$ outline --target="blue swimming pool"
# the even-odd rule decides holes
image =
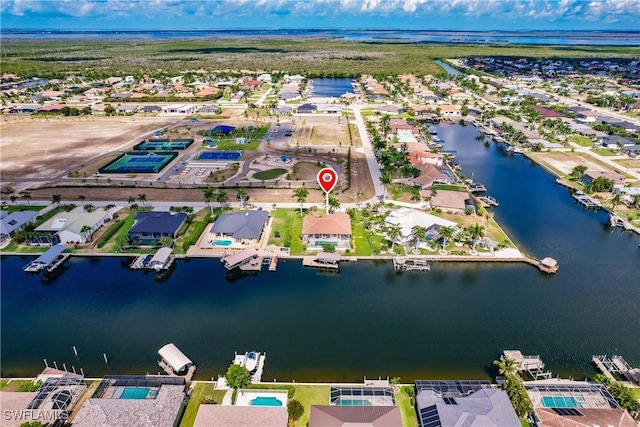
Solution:
[[[253,399],[248,403],[252,406],[283,406],[282,402],[277,398],[275,397],[257,397]]]
[[[542,396],[541,401],[542,405],[547,408],[579,408],[581,407],[576,401],[573,397],[559,396]]]
[[[146,399],[149,397],[151,389],[150,387],[125,387],[119,397],[121,399]]]
[[[217,246],[230,246],[233,242],[230,240],[215,240],[214,243]]]
[[[342,406],[370,406],[372,405],[370,401],[365,399],[342,399],[342,398],[338,400],[337,405]]]

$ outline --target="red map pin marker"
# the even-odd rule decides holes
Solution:
[[[323,190],[327,193],[331,192],[335,186],[337,182],[337,173],[333,169],[329,168],[324,168],[318,172],[317,181]]]

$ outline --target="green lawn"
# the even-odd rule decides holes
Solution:
[[[17,205],[4,205],[6,206],[2,206],[2,211],[4,211],[10,214],[11,213],[18,211],[39,211],[45,208],[45,206],[41,206]]]
[[[594,144],[593,140],[587,137],[574,135],[569,137],[569,141],[580,145],[584,147],[592,147]]]
[[[177,238],[174,244],[174,253],[178,254],[182,254],[186,253],[186,249],[182,247],[184,242],[191,242],[195,243],[206,227],[211,217],[209,208],[205,208],[194,214],[193,220],[184,233]],[[214,209],[214,215],[216,218],[219,213],[216,213],[217,209]]]
[[[285,209],[279,208],[271,211],[270,215],[273,219],[272,231],[268,243],[278,246],[284,246],[285,240],[288,231],[290,237],[290,255],[299,255],[303,254],[304,250],[303,244],[301,239],[302,223],[302,218],[299,209]],[[275,237],[277,231],[281,237]]]
[[[10,391],[15,392],[19,391],[20,386],[27,383],[32,383],[32,381],[26,380],[12,380],[2,379],[4,380],[0,380],[0,390],[5,391]]]
[[[468,191],[467,189],[461,186],[456,185],[440,184],[436,184],[432,186],[432,191],[433,189],[438,190],[442,190],[461,191]]]
[[[280,168],[276,168],[267,170],[257,172],[253,174],[253,178],[260,180],[270,180],[275,179],[288,172],[286,169]]]
[[[295,390],[294,399],[298,400],[304,407],[304,412],[302,416],[295,424],[297,426],[302,427],[306,427],[309,419],[310,409],[311,405],[328,405],[330,402],[330,387],[323,385],[314,386],[304,385],[295,385]]]
[[[396,404],[400,407],[403,427],[418,427],[418,421],[415,409],[410,400],[409,396],[400,390],[395,393]]]
[[[195,387],[189,400],[188,404],[181,421],[180,427],[189,427],[193,426],[200,404],[207,402],[211,402],[211,404],[220,404],[222,401],[225,394],[226,390],[215,390],[213,384],[209,383],[198,383]]]
[[[630,391],[632,395],[636,400],[640,400],[640,387],[630,387]]]
[[[352,222],[352,232],[354,249],[350,253],[357,256],[369,256],[380,253],[381,246],[384,240],[384,237],[376,234],[372,234],[366,230],[364,228],[361,221],[361,211],[356,209],[354,218]]]
[[[602,156],[614,156],[618,154],[617,152],[610,149],[604,148],[594,148],[590,150]]]

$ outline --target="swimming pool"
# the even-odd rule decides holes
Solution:
[[[257,397],[249,401],[249,405],[254,406],[283,406],[283,404],[278,398],[274,397]]]
[[[559,396],[543,396],[541,399],[541,403],[543,407],[548,408],[580,408],[581,406],[576,401],[573,397]]]
[[[230,240],[215,240],[213,243],[217,246],[230,246],[233,242]]]
[[[124,387],[118,399],[141,399],[154,398],[157,394],[157,390],[155,389],[152,390],[150,387]]]
[[[337,403],[338,406],[370,406],[372,405],[370,401],[365,399],[342,399],[341,397]]]

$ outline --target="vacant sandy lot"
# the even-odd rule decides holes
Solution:
[[[177,118],[163,117],[116,117],[96,117],[90,116],[72,118],[54,117],[47,119],[34,119],[29,117],[3,120],[0,126],[0,156],[3,180],[19,178],[54,178],[110,152],[127,149],[157,129],[183,120]]]
[[[554,169],[561,172],[566,175],[571,173],[574,167],[581,165],[585,165],[590,170],[611,170],[611,167],[603,163],[584,153],[554,152],[546,152],[542,153],[529,153],[530,156],[537,162],[548,165]]]
[[[320,145],[325,146],[349,146],[349,136],[347,126],[347,119],[338,115],[329,115],[325,116],[303,116],[294,118],[296,129],[292,143],[301,146],[316,146]]]

